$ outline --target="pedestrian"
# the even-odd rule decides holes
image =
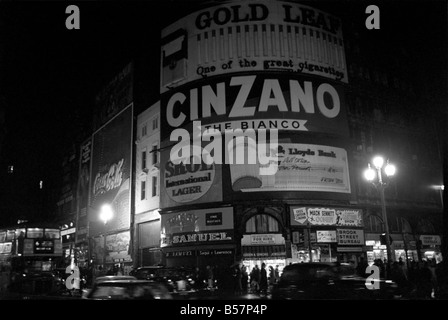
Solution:
[[[207,287],[209,290],[213,290],[214,288],[214,283],[213,285],[214,280],[214,276],[213,271],[210,265],[208,265],[207,264],[206,269],[207,285],[208,283]]]
[[[271,266],[269,266],[269,276],[268,281],[269,287],[268,285],[269,291],[270,292],[271,292],[274,284],[275,284],[275,272],[273,267]]]
[[[262,263],[260,273],[260,293],[265,294],[267,293],[268,283],[266,267],[266,263]]]
[[[419,263],[419,268],[417,272],[416,287],[417,298],[422,299],[428,300],[431,299],[432,287],[432,274],[428,266],[428,262],[424,261]]]
[[[367,266],[368,268],[368,264],[365,260],[361,255],[360,260],[356,268],[357,274],[362,277],[368,277],[368,274],[366,272]]]
[[[247,271],[247,267],[243,264],[241,268],[241,278],[242,290],[243,294],[247,294],[248,292],[248,280],[249,276]]]
[[[242,285],[241,280],[242,282],[242,277],[241,270],[239,265],[235,265],[233,268],[233,274],[232,272],[234,286],[233,290],[235,295],[238,296],[242,294]]]
[[[398,293],[400,294],[404,294],[408,289],[408,281],[403,269],[401,267],[398,262],[394,261],[392,265],[390,275],[390,279],[396,283],[398,287]]]
[[[444,299],[444,300],[448,299],[448,276],[447,270],[445,270],[446,266],[446,262],[442,260],[442,261],[437,264],[436,267],[437,284],[438,284],[435,295],[436,299]]]
[[[193,275],[193,279],[194,283],[193,285],[195,290],[198,290],[203,289],[203,282],[204,280],[202,276],[202,272],[201,272],[199,267],[197,266],[194,271]]]
[[[432,259],[430,259],[428,263],[428,267],[430,270],[432,275],[431,279],[432,287],[432,298],[434,298],[436,293],[436,290],[438,286],[437,282],[436,267],[436,259],[434,258]]]
[[[275,271],[274,275],[275,273],[275,283],[278,283],[280,278],[280,274],[279,267],[277,264],[274,273]]]
[[[260,270],[258,266],[259,265],[255,265],[251,272],[250,276],[251,290],[252,293],[259,293],[260,287],[259,285],[260,281]]]

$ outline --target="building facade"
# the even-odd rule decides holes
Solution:
[[[342,9],[320,3],[311,6],[295,1],[245,0],[225,3],[207,2],[199,9],[162,28],[160,58],[160,89],[156,96],[145,85],[135,92],[134,74],[149,71],[134,64],[126,67],[97,96],[94,130],[79,146],[75,243],[85,260],[108,268],[118,264],[128,272],[131,267],[161,264],[168,266],[229,266],[239,261],[251,268],[263,262],[280,268],[294,262],[325,261],[358,262],[362,256],[370,263],[387,257],[383,236],[385,232],[379,192],[362,175],[374,155],[382,154],[397,166],[397,175],[391,180],[385,194],[394,260],[401,258],[409,262],[440,257],[443,204],[439,187],[442,183],[442,158],[429,102],[418,80],[408,73],[413,62],[404,50],[395,50],[393,55],[372,48],[363,41],[362,26],[354,25]],[[102,220],[101,207],[106,203],[114,205],[113,216]],[[204,155],[213,155],[214,161],[206,161]],[[382,54],[390,60],[380,59]]]
[[[137,120],[137,139],[135,143],[136,152],[135,181],[135,197],[134,240],[134,265],[141,266],[163,264],[163,258],[160,248],[160,158],[160,103],[156,103],[138,115]]]
[[[161,220],[161,247],[168,265],[185,265],[230,264],[240,260],[251,268],[262,263],[283,266],[291,262],[328,261],[358,262],[361,256],[370,261],[387,258],[381,237],[385,233],[379,194],[363,177],[363,173],[374,154],[383,154],[398,166],[399,173],[386,189],[386,203],[395,259],[419,260],[438,257],[441,242],[441,204],[434,186],[441,183],[441,159],[437,149],[437,133],[424,113],[413,95],[420,92],[408,78],[404,67],[393,74],[389,65],[381,65],[365,58],[359,51],[366,50],[350,23],[329,12],[294,2],[268,1],[245,1],[210,6],[185,17],[162,30],[161,75],[161,192],[160,196]],[[257,140],[264,130],[278,133],[278,169],[274,175],[260,175],[260,164],[205,163],[198,153],[186,156],[177,154],[177,159],[198,161],[174,163],[173,156],[178,138],[186,131],[192,136],[190,143],[209,150],[213,147],[200,134],[199,128],[219,131],[224,142],[231,131],[253,129]],[[246,140],[245,154],[256,154],[257,150]],[[405,60],[398,54],[394,57],[397,65]],[[225,153],[227,144],[215,144]],[[433,161],[418,159],[417,154]],[[411,170],[419,170],[419,175],[413,175]]]

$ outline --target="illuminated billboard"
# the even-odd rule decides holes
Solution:
[[[207,77],[238,72],[251,72],[256,71],[279,72],[314,75],[340,82],[348,83],[341,22],[339,18],[303,4],[287,2],[261,0],[263,1],[238,1],[228,2],[198,11],[183,18],[162,30],[161,63],[161,93],[183,84]]]
[[[342,85],[320,79],[292,74],[285,74],[279,73],[273,74],[257,73],[257,74],[220,77],[196,82],[180,87],[162,95],[161,100],[161,140],[168,138],[174,129],[184,127],[191,130],[191,121],[201,121],[202,129],[213,128],[221,131],[233,129],[260,129],[286,131],[326,133],[345,137],[349,136],[344,96],[344,89]]]
[[[133,105],[131,104],[96,132],[93,134],[92,141],[91,175],[90,192],[90,201],[88,217],[90,223],[89,228],[90,235],[95,235],[109,231],[125,229],[130,227],[130,189],[132,154],[132,137],[133,115]],[[106,227],[100,217],[101,209],[104,204],[112,206],[113,216],[107,223]]]

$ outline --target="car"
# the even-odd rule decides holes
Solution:
[[[165,267],[161,266],[143,266],[145,267],[140,267],[131,271],[129,275],[136,277],[137,279],[144,280],[154,279],[156,276],[156,270],[158,270]]]
[[[132,279],[126,279],[121,276],[116,277],[110,275],[108,279],[103,279],[106,277],[100,277],[99,281],[95,281],[95,282],[90,290],[85,290],[82,299],[91,300],[153,300],[158,299],[169,300],[173,299],[167,287],[162,283],[155,281]]]
[[[138,279],[134,276],[126,275],[108,275],[104,276],[101,276],[96,278],[95,281],[97,283],[112,280],[136,280]]]
[[[331,300],[363,300],[386,299],[394,299],[398,298],[398,285],[393,281],[385,279],[375,279],[379,284],[377,289],[368,289],[366,285],[366,278],[357,275],[355,267],[351,264],[311,262],[313,263],[296,263],[286,266],[283,271],[278,283],[273,286],[271,298],[275,300],[305,300],[309,299],[316,300],[322,299]]]
[[[132,274],[138,279],[145,280],[152,280],[164,283],[166,285],[170,292],[175,293],[192,291],[194,283],[193,276],[193,269],[188,268],[176,267],[152,266],[138,267]]]

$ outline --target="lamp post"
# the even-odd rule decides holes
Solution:
[[[106,226],[108,221],[112,219],[113,215],[113,211],[112,207],[108,204],[105,204],[101,207],[99,217],[102,222],[103,220],[104,225],[103,240],[103,246],[104,250],[103,251],[103,257],[102,262],[103,260],[103,265],[105,268],[106,256]]]
[[[437,186],[437,187],[440,192],[440,196],[442,209],[442,211],[444,207],[443,198],[444,185],[439,185],[441,186]]]
[[[383,180],[382,169],[386,175],[386,176],[390,177],[394,175],[396,170],[395,166],[391,164],[387,161],[386,165],[383,169],[384,159],[380,156],[376,156],[372,161],[374,169],[371,166],[369,162],[368,169],[364,173],[366,179],[373,184],[380,193],[382,213],[382,218],[384,222],[385,230],[386,244],[387,252],[387,256],[388,262],[395,261],[395,258],[391,250],[390,237],[387,216],[384,191],[388,184],[387,182]]]

